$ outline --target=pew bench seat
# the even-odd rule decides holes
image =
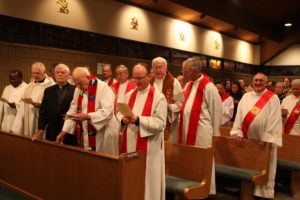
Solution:
[[[253,192],[256,185],[263,185],[267,183],[268,177],[269,159],[270,161],[271,144],[267,142],[262,150],[259,145],[260,141],[244,139],[243,142],[244,144],[240,146],[236,145],[235,138],[224,136],[213,136],[213,143],[215,166],[215,170],[216,176],[232,180],[240,181],[240,200],[254,200]]]
[[[210,188],[210,184],[212,172],[213,152],[212,147],[205,148],[201,148],[193,146],[165,142],[165,150],[166,172],[166,191],[174,194],[176,200],[197,199],[206,199],[209,195]]]
[[[217,176],[220,176],[225,178],[229,178],[234,180],[243,181],[253,181],[253,178],[257,176],[261,175],[261,172],[253,170],[229,166],[220,164],[216,164],[215,167],[215,171]]]
[[[293,161],[289,160],[278,159],[277,162],[277,167],[280,169],[295,171],[300,171],[300,163],[298,162]]]
[[[172,193],[179,194],[180,196],[184,196],[186,190],[190,188],[199,186],[199,190],[200,188],[200,183],[192,180],[184,179],[172,176],[166,175],[166,191]]]
[[[277,149],[277,155],[278,159],[277,164],[277,168],[279,169],[291,171],[291,183],[290,181],[291,188],[290,193],[292,197],[296,196],[296,194],[300,192],[300,152],[297,146],[300,142],[300,137],[299,135],[295,135],[283,134],[282,137],[282,147]]]

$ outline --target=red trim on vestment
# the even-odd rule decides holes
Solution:
[[[224,102],[229,96],[230,98],[230,94],[229,94],[225,92],[224,94],[220,95],[222,102]]]
[[[154,87],[150,86],[149,92],[143,109],[141,117],[142,116],[151,116],[152,107],[154,98],[154,91],[155,91]],[[141,138],[140,133],[138,133],[136,148],[136,150],[138,150],[143,151],[147,156],[147,151],[148,137],[142,137]],[[124,132],[123,138],[121,146],[121,153],[126,153],[127,151],[127,127],[126,130]],[[136,99],[136,98],[138,90],[136,88],[129,99],[128,105],[132,110]]]
[[[195,145],[196,138],[198,126],[198,122],[200,117],[201,109],[202,111],[203,95],[205,86],[211,81],[208,78],[204,76],[200,82],[199,82],[197,90],[192,107],[189,123],[187,137],[186,144],[191,145]],[[182,106],[180,119],[179,132],[178,139],[178,143],[182,144],[183,142],[183,118],[184,110],[192,87],[192,83],[191,81],[187,84],[189,84],[186,89],[185,93],[185,97]]]
[[[300,114],[299,109],[300,111],[300,100],[299,100],[294,107],[285,124],[284,129],[284,134],[289,134],[294,125],[298,118]]]
[[[250,110],[245,117],[242,124],[242,130],[244,138],[248,139],[248,132],[247,134],[250,125],[254,119],[261,110],[270,99],[273,95],[275,93],[271,92],[273,91],[267,90],[260,98],[256,103]]]

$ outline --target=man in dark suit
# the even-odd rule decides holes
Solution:
[[[75,88],[74,86],[68,83],[68,79],[70,71],[67,65],[62,64],[58,64],[54,69],[54,73],[56,84],[50,87],[46,88],[44,92],[44,96],[41,104],[39,112],[38,127],[38,131],[33,135],[32,139],[33,141],[37,139],[42,137],[46,133],[45,139],[48,140],[55,141],[57,136],[61,132],[64,122],[64,116],[69,109],[71,101],[72,101]],[[76,137],[68,133],[64,141],[64,144],[75,145],[77,144]]]

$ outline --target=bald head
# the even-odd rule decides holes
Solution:
[[[148,75],[148,71],[146,67],[144,65],[140,64],[136,64],[133,68],[132,72],[133,76],[134,81],[135,79],[136,85],[138,90],[143,90],[147,88],[150,82],[150,79]]]
[[[105,65],[104,65],[102,69],[102,76],[104,80],[105,80],[111,77],[112,76],[112,72],[111,65],[107,65],[109,64]]]
[[[73,70],[72,75],[72,77],[74,82],[78,88],[82,90],[87,91],[89,83],[90,73],[87,68],[83,67],[77,67]]]

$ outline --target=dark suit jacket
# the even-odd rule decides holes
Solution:
[[[48,140],[55,141],[57,136],[61,131],[64,123],[63,116],[69,110],[70,104],[73,98],[75,87],[68,83],[63,87],[66,87],[66,92],[61,102],[63,102],[59,106],[58,99],[58,93],[59,87],[57,84],[49,87],[45,89],[44,94],[40,108],[39,113],[38,126],[38,130],[45,130],[46,134],[46,139]],[[73,135],[67,134],[64,141],[65,144],[76,145],[76,137]]]

